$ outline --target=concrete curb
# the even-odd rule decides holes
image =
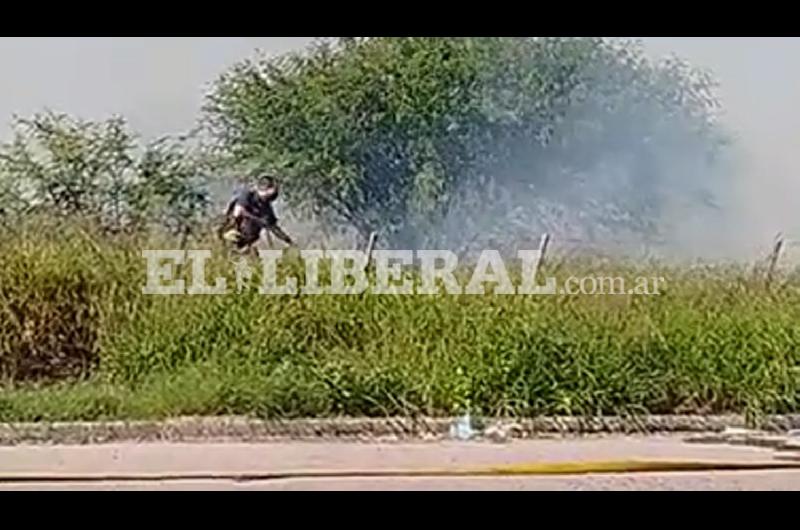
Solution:
[[[785,451],[794,452],[800,451],[800,431],[796,430],[780,433],[738,428],[729,428],[721,432],[705,433],[692,435],[683,440],[688,443],[723,445],[736,445],[767,448],[780,452]],[[793,455],[793,459],[797,458]]]
[[[396,418],[374,419],[363,418],[276,420],[260,420],[237,417],[219,417],[215,418],[181,418],[163,421],[137,421],[0,424],[0,445],[39,444],[79,445],[127,441],[152,442],[318,440],[387,441],[412,440],[436,440],[448,438],[454,418]],[[741,428],[746,426],[745,417],[738,415],[721,416],[661,416],[578,418],[571,417],[555,418],[549,417],[517,420],[473,419],[473,425],[479,439],[485,433],[502,431],[501,441],[510,438],[528,438],[596,434],[647,434],[723,432],[726,428]],[[759,427],[766,432],[786,432],[793,429],[800,429],[800,415],[765,417]]]

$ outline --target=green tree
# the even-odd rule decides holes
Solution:
[[[219,148],[236,164],[272,168],[289,177],[286,195],[291,207],[314,214],[325,222],[350,224],[364,236],[376,229],[392,245],[457,244],[496,232],[501,238],[516,230],[531,236],[537,228],[558,230],[576,219],[587,237],[598,237],[598,225],[613,233],[623,228],[654,236],[665,209],[678,193],[682,198],[703,198],[712,179],[697,177],[708,170],[725,141],[716,127],[712,79],[676,61],[653,65],[634,44],[595,38],[355,38],[319,41],[304,52],[241,62],[218,79],[208,98],[205,117]]]
[[[135,231],[157,225],[173,233],[186,235],[199,225],[209,203],[205,180],[200,176],[200,162],[181,141],[162,139],[147,145],[142,145],[120,117],[101,122],[81,121],[65,115],[46,112],[27,119],[18,118],[14,122],[14,139],[0,147],[0,215],[7,224],[26,216],[38,215],[78,218],[91,221],[109,232]]]

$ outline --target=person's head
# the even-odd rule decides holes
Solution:
[[[278,195],[279,187],[277,180],[273,177],[268,175],[264,175],[258,178],[255,188],[255,190],[259,198],[263,200],[272,200],[276,199]]]

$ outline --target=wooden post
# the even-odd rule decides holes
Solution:
[[[191,232],[191,228],[187,224],[182,228],[181,232],[181,236],[179,244],[179,250],[185,250],[188,244],[189,237]]]
[[[785,244],[782,234],[778,234],[776,237],[776,241],[769,259],[766,280],[767,288],[771,285],[777,266],[779,260],[783,251]]]
[[[373,252],[377,237],[377,233],[373,231],[370,235],[366,251],[366,256],[365,269],[368,268],[371,262]]]
[[[542,266],[544,264],[546,255],[551,239],[550,233],[545,233],[541,238],[539,248],[540,254],[538,266],[536,270],[537,277],[541,274]],[[534,278],[535,283],[538,284],[539,278]]]
[[[541,260],[543,261],[545,257],[551,238],[550,233],[545,233],[540,240],[540,244],[539,249],[541,253]]]

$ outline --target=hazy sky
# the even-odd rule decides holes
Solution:
[[[783,165],[796,157],[800,142],[800,38],[768,38],[750,37],[732,38],[710,37],[676,38],[642,38],[648,51],[655,55],[673,53],[684,58],[693,65],[711,70],[720,84],[720,93],[728,124],[742,139],[748,148],[758,154],[758,163],[768,167],[772,164]]]
[[[0,120],[8,121],[13,113],[27,115],[47,107],[87,118],[103,118],[114,113],[124,115],[134,128],[148,136],[185,131],[194,125],[208,83],[236,61],[248,56],[257,48],[276,53],[304,46],[311,38],[36,38],[0,37],[0,71],[4,73],[0,92]],[[677,54],[696,66],[710,69],[721,84],[720,93],[725,108],[727,125],[739,136],[747,154],[748,171],[753,201],[779,201],[783,206],[771,208],[769,227],[785,225],[797,216],[793,198],[799,194],[800,152],[800,38],[787,38],[650,37],[641,39],[651,56]],[[0,138],[7,136],[9,130],[0,123]]]
[[[736,189],[742,205],[742,215],[746,221],[738,230],[750,232],[740,237],[768,243],[778,231],[789,237],[790,253],[800,260],[800,118],[800,38],[777,38],[743,37],[739,38],[695,37],[691,38],[651,38],[643,39],[648,50],[654,55],[673,53],[682,57],[694,65],[711,70],[720,84],[720,92],[727,125],[738,138],[744,164]]]
[[[249,55],[257,48],[276,53],[304,46],[311,38],[262,37],[240,38],[157,37],[147,38],[70,38],[0,37],[0,69],[4,77],[0,90],[0,119],[7,123],[13,113],[25,115],[47,107],[88,118],[101,118],[113,113],[123,114],[136,129],[148,135],[182,131],[194,125],[207,84],[236,61]],[[697,66],[710,69],[721,83],[720,93],[724,102],[729,124],[758,154],[760,164],[785,162],[782,158],[789,154],[793,156],[800,145],[800,66],[800,38],[645,37],[641,39],[653,57],[675,53]],[[4,137],[8,128],[0,127]]]
[[[115,113],[125,116],[135,129],[147,135],[180,132],[192,127],[196,120],[207,84],[237,61],[248,56],[257,48],[276,53],[304,46],[310,38],[224,38],[166,37],[134,38],[0,37],[0,71],[4,74],[0,89],[0,118],[6,125],[1,133],[7,135],[9,118],[14,113],[27,115],[47,107],[85,118],[102,118]]]

